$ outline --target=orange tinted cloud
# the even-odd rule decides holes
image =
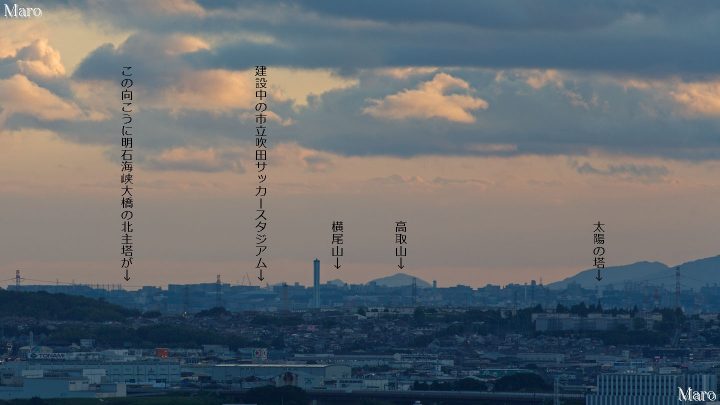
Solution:
[[[709,82],[700,82],[682,83],[678,84],[675,90],[670,93],[674,100],[685,108],[685,112],[691,115],[720,116],[720,81],[711,81]]]
[[[27,77],[17,74],[7,79],[0,81],[0,100],[4,100],[1,105],[2,109],[0,113],[0,125],[11,115],[25,113],[44,120],[65,120],[81,118],[84,115],[78,106],[70,102],[64,100],[45,89],[32,82]]]
[[[60,53],[49,45],[47,39],[38,39],[31,44],[19,50],[15,56],[18,70],[24,74],[29,76],[52,77],[65,75],[65,69],[61,61]]]
[[[461,123],[472,123],[476,121],[471,111],[488,108],[488,104],[485,100],[470,96],[471,86],[465,81],[445,73],[438,73],[429,81],[422,83],[415,89],[407,89],[379,100],[371,98],[372,105],[363,109],[364,113],[377,117],[389,119],[399,119],[418,118],[423,119],[438,118]],[[447,94],[451,90],[464,90],[466,94]]]
[[[190,109],[195,110],[222,111],[236,109],[246,109],[251,108],[255,90],[251,86],[252,77],[247,73],[222,70],[205,70],[201,71],[187,71],[181,74],[181,78],[163,91],[163,105],[172,110]]]

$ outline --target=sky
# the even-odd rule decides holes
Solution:
[[[593,266],[593,223],[606,223],[607,265],[621,265],[644,260],[674,264],[719,254],[720,224],[720,11],[713,2],[607,0],[592,2],[553,0],[452,1],[408,0],[348,2],[319,1],[117,1],[69,0],[22,3],[43,9],[41,18],[0,18],[0,277],[9,280],[19,268],[27,280],[145,285],[223,281],[237,283],[248,275],[256,284],[255,220],[257,175],[254,165],[254,65],[268,65],[270,119],[267,210],[269,247],[265,282],[312,282],[312,259],[321,258],[323,281],[334,279],[357,283],[399,272],[395,255],[395,221],[407,221],[408,254],[403,271],[442,286],[553,282]],[[120,93],[121,68],[133,66],[135,113],[135,260],[128,283],[121,268]],[[340,270],[331,266],[331,222],[344,221],[344,258]]]

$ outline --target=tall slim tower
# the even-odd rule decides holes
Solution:
[[[218,308],[223,307],[222,298],[222,288],[221,275],[217,274],[216,285],[216,305],[214,305]]]
[[[314,297],[313,298],[313,307],[320,309],[320,291],[319,293],[320,285],[320,262],[317,257],[313,262],[314,267],[313,290]]]

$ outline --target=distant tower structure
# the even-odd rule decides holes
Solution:
[[[16,270],[16,275],[15,279],[16,287],[19,287],[22,279],[20,273],[20,269]]]
[[[680,296],[680,266],[676,267],[675,278],[676,281],[675,286],[675,312],[676,312],[674,317],[675,321],[675,333],[672,342],[673,347],[678,347],[680,335],[681,331],[680,330],[681,325],[680,318],[681,311]]]
[[[313,262],[313,307],[319,309],[320,307],[320,262],[318,258],[315,258]]]
[[[435,289],[437,289],[437,280],[433,280],[432,284],[432,288]]]
[[[216,285],[216,307],[222,307],[222,288],[221,275],[217,274]]]
[[[535,300],[535,291],[537,284],[535,280],[531,280],[530,296],[531,304],[532,305],[534,305],[536,301]]]
[[[417,304],[417,278],[415,277],[413,277],[412,284],[412,305],[414,308]]]

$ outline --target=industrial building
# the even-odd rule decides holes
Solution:
[[[304,389],[324,388],[327,382],[351,378],[351,367],[343,365],[305,364],[217,364],[215,365],[203,365],[188,367],[182,371],[189,371],[200,377],[205,377],[216,383],[233,385],[237,385],[247,381],[261,380],[263,385],[268,382],[273,382],[277,386],[288,385],[297,386]]]
[[[87,370],[102,370],[102,381],[110,383],[133,384],[160,386],[167,386],[181,382],[179,362],[157,361],[146,361],[107,362],[82,362],[70,361],[38,362],[28,361],[8,362],[0,365],[0,372],[4,375],[21,377],[25,374],[36,372],[47,374],[52,373],[69,373],[75,375],[87,374]]]
[[[611,405],[622,404],[645,405],[676,405],[680,403],[679,390],[686,390],[690,388],[695,391],[708,391],[717,392],[717,376],[713,374],[670,374],[648,373],[612,373],[599,375],[597,379],[598,385],[597,392],[587,396],[587,405]]]
[[[44,368],[32,369],[3,369],[1,374],[0,399],[5,400],[37,398],[95,398],[126,397],[126,385],[122,383],[110,382],[105,374],[105,370],[79,367],[58,371],[52,371]]]

